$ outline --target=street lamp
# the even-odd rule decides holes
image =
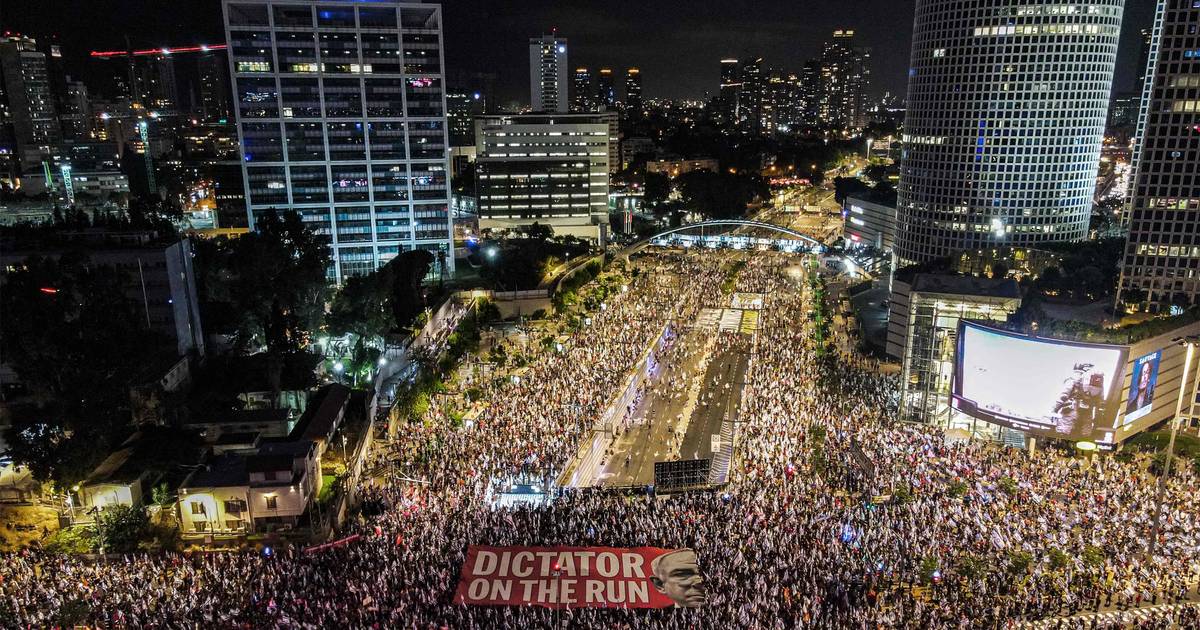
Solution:
[[[1170,474],[1174,447],[1183,404],[1184,394],[1188,384],[1188,374],[1195,348],[1200,342],[1200,334],[1186,337],[1176,338],[1173,342],[1187,348],[1184,367],[1180,383],[1175,412],[1171,419],[1171,431],[1164,465],[1158,483],[1151,537],[1149,543],[1149,556],[1152,558],[1156,550],[1157,542],[1161,528],[1161,514],[1165,499],[1166,483]]]

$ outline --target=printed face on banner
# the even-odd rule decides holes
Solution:
[[[585,607],[659,608],[704,606],[707,600],[697,556],[692,549],[581,547],[504,547],[470,546],[454,601],[459,604],[482,605],[536,605],[554,608]]]

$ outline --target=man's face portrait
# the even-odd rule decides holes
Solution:
[[[700,573],[697,556],[691,549],[679,549],[657,557],[651,563],[652,575],[650,579],[656,589],[674,601],[678,607],[699,607],[706,604],[707,596],[703,586],[703,579]]]

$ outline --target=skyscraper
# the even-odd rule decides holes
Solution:
[[[626,73],[625,88],[626,92],[625,105],[626,111],[639,116],[643,109],[642,92],[642,82],[639,68],[628,68]]]
[[[616,93],[613,72],[611,68],[600,68],[596,83],[597,93],[596,99],[597,103],[597,108],[601,110],[614,108],[616,101]]]
[[[1159,0],[1148,58],[1148,72],[1139,124],[1130,207],[1129,233],[1123,264],[1118,302],[1156,312],[1168,311],[1170,307],[1197,304],[1200,296],[1200,173],[1196,168],[1200,143],[1200,58],[1195,37],[1187,33],[1200,19],[1200,5],[1190,0]]]
[[[819,61],[811,60],[806,62],[801,72],[799,79],[800,100],[802,104],[802,112],[800,119],[805,126],[816,126],[820,115],[821,97],[821,65]]]
[[[589,69],[585,67],[575,68],[572,85],[573,90],[571,111],[576,113],[587,112],[595,111],[595,91],[592,85],[591,75]]]
[[[22,172],[28,174],[42,171],[42,162],[50,157],[61,143],[61,134],[49,81],[45,54],[37,50],[36,40],[18,35],[0,37],[0,70],[3,76],[18,159]]]
[[[535,112],[568,112],[568,74],[567,39],[553,34],[529,39],[531,109]]]
[[[998,17],[995,7],[970,0],[918,0],[915,13],[904,137],[905,157],[899,169],[897,255],[903,261],[925,261],[963,250],[999,246],[1035,246],[1047,242],[1080,240],[1087,231],[1121,23],[1123,0],[1095,0],[1082,12],[1074,5],[1035,3],[1012,9],[1012,16]]]
[[[431,251],[451,269],[453,264],[449,205],[447,135],[443,78],[441,8],[439,4],[370,0],[329,4],[316,1],[223,0],[239,137],[242,147],[249,222],[268,209],[294,209],[308,225],[329,237],[334,256],[330,276],[335,279],[369,272],[404,251],[421,248]]]
[[[741,68],[738,95],[738,128],[746,133],[757,134],[763,132],[763,101],[766,90],[766,82],[762,67],[762,58],[756,58],[744,63]]]
[[[92,114],[88,89],[83,82],[73,80],[67,77],[64,94],[60,102],[59,116],[63,138],[71,140],[84,140],[88,138],[91,130]]]
[[[199,83],[200,111],[202,119],[206,122],[228,121],[231,117],[230,111],[228,71],[228,63],[224,51],[209,51],[197,58],[197,66]]]
[[[819,114],[824,124],[849,129],[859,129],[867,123],[867,92],[869,84],[869,49],[854,46],[854,30],[838,30],[824,43],[820,64],[822,97]]]
[[[718,96],[720,124],[727,129],[733,129],[736,125],[739,117],[738,98],[741,87],[741,67],[738,59],[732,58],[727,58],[720,61],[721,79]]]

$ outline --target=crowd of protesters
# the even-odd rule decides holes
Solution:
[[[47,627],[72,608],[91,626],[143,628],[537,628],[1012,628],[1042,620],[1046,628],[1197,628],[1197,579],[1200,575],[1200,510],[1192,499],[1197,478],[1183,466],[1170,481],[1157,553],[1145,554],[1157,484],[1144,463],[1072,457],[1049,450],[1032,452],[950,439],[941,429],[895,423],[895,383],[863,361],[843,359],[816,341],[808,273],[794,256],[743,253],[744,267],[732,268],[730,255],[649,255],[563,345],[537,353],[521,377],[483,384],[485,407],[469,426],[437,410],[404,428],[386,453],[403,478],[374,479],[360,490],[367,508],[351,527],[360,539],[311,553],[295,548],[227,553],[135,555],[99,563],[29,550],[4,556],[0,568],[0,626]],[[738,269],[734,291],[764,294],[759,330],[747,339],[750,356],[730,483],[719,490],[664,496],[567,489],[541,504],[497,508],[494,497],[519,479],[547,486],[560,474],[633,365],[667,328],[692,325],[701,309],[729,306],[723,288],[731,269]],[[469,544],[693,548],[699,558],[709,600],[705,607],[656,610],[463,606],[451,601]],[[1102,619],[1084,612],[1116,610]]]

